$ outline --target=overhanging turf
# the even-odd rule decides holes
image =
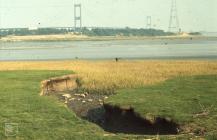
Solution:
[[[109,104],[113,106],[118,106],[122,108],[133,108],[136,113],[147,119],[152,120],[158,117],[162,118],[166,118],[175,122],[181,125],[188,124],[196,125],[198,127],[203,127],[209,132],[217,132],[217,75],[210,75],[208,76],[202,76],[182,77],[178,77],[174,79],[167,81],[157,85],[142,88],[134,89],[127,89],[119,90],[116,95],[111,96],[105,103]]]

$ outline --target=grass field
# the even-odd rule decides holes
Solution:
[[[40,81],[47,78],[71,73],[73,72],[61,71],[13,71],[11,72],[0,72],[0,111],[1,109],[0,118],[0,139],[2,140],[6,139],[27,140],[37,139],[38,140],[46,140],[53,139],[57,140],[64,139],[102,139],[104,132],[98,127],[85,121],[83,121],[75,116],[75,114],[68,109],[62,104],[55,99],[51,97],[39,97],[40,87]],[[4,130],[4,123],[17,123],[19,131],[15,137],[5,137]]]
[[[199,76],[179,77],[153,86],[149,86],[141,88],[135,89],[127,89],[119,90],[116,95],[111,96],[105,103],[122,108],[133,108],[135,112],[152,122],[157,118],[166,118],[171,121],[178,123],[184,134],[185,133],[206,133],[217,134],[217,85],[217,75],[211,75],[207,76]]]
[[[40,88],[40,81],[47,78],[59,76],[73,73],[70,71],[1,71],[0,74],[0,111],[1,109],[0,118],[0,139],[3,140],[44,140],[58,140],[62,139],[69,140],[81,140],[86,139],[90,140],[115,139],[141,139],[153,137],[156,138],[156,136],[147,136],[127,135],[119,134],[115,135],[107,133],[97,126],[86,121],[80,119],[71,111],[63,104],[59,102],[56,98],[52,97],[43,97],[39,96]],[[16,136],[5,137],[5,123],[14,123],[18,125],[18,133],[16,133]]]
[[[158,116],[171,119],[190,128],[196,124],[198,129],[205,128],[211,134],[216,131],[216,105],[215,101],[217,97],[216,85],[217,65],[217,61],[121,61],[117,63],[113,61],[47,61],[42,62],[0,62],[0,107],[1,111],[0,116],[0,139],[6,139],[4,135],[4,123],[18,123],[19,127],[19,134],[15,137],[9,137],[8,139],[41,139],[39,140],[55,139],[143,139],[151,136],[126,135],[122,134],[113,135],[105,133],[102,129],[95,125],[77,118],[74,113],[68,109],[54,97],[40,97],[40,81],[48,78],[72,73],[72,70],[82,78],[84,88],[95,89],[100,88],[104,89],[113,88],[123,90],[118,90],[118,94],[111,96],[107,102],[113,105],[118,105],[121,107],[133,107],[135,111],[145,118],[152,119]],[[194,136],[190,135],[180,136],[162,136],[161,139],[173,139],[179,137],[183,140]],[[203,110],[209,110],[208,115],[197,117]],[[196,117],[192,119],[192,115]],[[209,139],[213,139],[210,135]]]
[[[0,62],[0,70],[73,70],[82,77],[84,87],[92,89],[95,88],[107,89],[108,88],[130,88],[141,87],[158,83],[177,76],[190,75],[188,76],[194,75],[198,75],[217,74],[217,61],[156,61],[138,61],[140,60],[131,61],[123,60],[117,63],[114,61],[60,61],[30,62]]]
[[[0,107],[1,111],[0,116],[0,123],[2,124],[0,128],[0,140],[9,139],[25,140],[34,139],[38,139],[42,140],[55,139],[57,140],[62,139],[88,139],[92,140],[99,139],[139,139],[150,138],[173,139],[177,138],[182,139],[187,139],[193,136],[191,135],[169,136],[147,136],[127,135],[121,134],[113,135],[105,133],[104,131],[95,125],[77,118],[74,113],[69,110],[61,103],[52,97],[40,97],[39,94],[40,91],[39,84],[41,80],[51,77],[73,73],[69,71],[2,71],[0,74],[0,82],[1,86],[0,93]],[[213,75],[214,76],[199,76],[187,78],[177,78],[155,86],[149,86],[144,88],[125,90],[120,90],[117,95],[112,96],[108,101],[113,104],[117,104],[121,106],[132,106],[135,110],[146,117],[147,112],[149,112],[153,115],[158,116],[175,118],[176,121],[185,122],[191,122],[191,124],[203,125],[210,134],[216,131],[216,116],[217,112],[215,98],[216,100],[216,82],[217,77]],[[17,123],[19,131],[15,137],[5,137],[4,130],[4,123]],[[211,112],[208,116],[200,117],[194,120],[191,116],[191,113],[200,113],[201,109],[198,103],[201,103],[204,107],[209,108]],[[209,136],[209,139],[215,138],[210,136]]]

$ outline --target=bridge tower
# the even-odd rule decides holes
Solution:
[[[82,17],[81,8],[81,4],[74,4],[74,28],[76,32],[81,32],[82,24]]]
[[[147,19],[146,27],[147,29],[151,29],[152,27],[152,17],[151,16],[147,16],[147,17],[146,21]]]

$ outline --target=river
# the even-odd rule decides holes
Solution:
[[[48,41],[16,42],[0,42],[0,61],[26,60],[56,60],[79,59],[112,59],[116,58],[129,59],[217,59],[217,40],[200,39],[194,40],[189,39],[181,40],[163,39],[153,40],[130,40],[96,41]]]

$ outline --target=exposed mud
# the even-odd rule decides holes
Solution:
[[[145,119],[135,112],[133,108],[125,109],[121,109],[121,108],[117,106],[112,106],[104,103],[105,115],[104,129],[107,131],[115,133],[137,134],[153,135],[160,134],[160,135],[177,134],[178,132],[178,128],[179,126],[175,122],[169,121],[163,118],[156,118],[154,122],[152,122],[149,120]]]
[[[175,122],[169,121],[163,118],[156,118],[154,122],[145,119],[138,114],[134,112],[135,111],[131,108],[127,109],[122,109],[116,106],[112,106],[107,104],[103,104],[104,100],[108,98],[106,95],[94,94],[88,94],[87,92],[79,93],[75,90],[71,91],[54,93],[52,94],[55,95],[63,102],[73,111],[77,114],[76,115],[83,119],[87,120],[98,125],[106,131],[108,132],[115,133],[135,134],[148,135],[154,135],[158,134],[162,135],[173,134],[177,134],[179,126]]]
[[[63,102],[72,110],[76,113],[76,115],[82,118],[95,123],[102,120],[102,115],[105,113],[103,107],[103,101],[108,98],[106,95],[94,94],[88,94],[87,92],[81,93],[75,91],[75,90],[73,91],[61,92],[53,93],[53,95],[55,95]],[[91,110],[93,111],[90,111]]]

